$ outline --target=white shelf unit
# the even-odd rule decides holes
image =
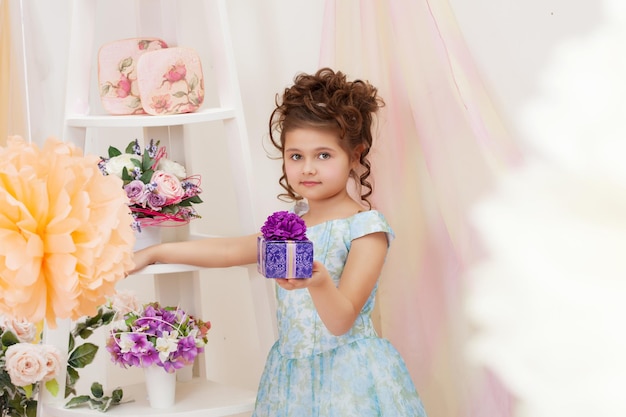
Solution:
[[[221,0],[133,0],[137,18],[137,36],[158,36],[167,41],[170,46],[177,46],[178,8],[201,5],[209,35],[206,41],[210,44],[211,68],[215,78],[217,105],[213,106],[205,101],[204,106],[196,113],[162,116],[139,115],[117,116],[89,112],[93,101],[93,65],[97,64],[94,48],[94,34],[97,21],[98,7],[106,7],[108,0],[73,0],[68,69],[68,81],[66,85],[64,139],[88,151],[89,133],[94,131],[129,128],[141,128],[144,138],[153,138],[168,144],[168,157],[185,164],[185,156],[189,154],[189,143],[200,139],[186,137],[188,125],[220,123],[223,138],[227,143],[231,171],[233,176],[239,225],[242,233],[254,233],[258,227],[254,210],[254,194],[252,166],[236,69],[229,31],[226,3]],[[230,416],[252,411],[256,391],[207,380],[204,359],[199,356],[192,381],[177,383],[176,407],[164,410],[151,409],[145,400],[143,384],[123,386],[125,397],[130,394],[135,401],[114,407],[107,412],[112,415]],[[200,315],[202,300],[199,278],[200,268],[184,265],[150,265],[137,275],[154,275],[155,298],[165,305],[180,305],[192,314]],[[261,277],[252,266],[243,268],[248,277],[258,339],[258,354],[264,358],[275,338],[273,290],[269,282]],[[44,394],[42,402],[43,415],[53,417],[102,414],[83,407],[76,409],[64,409],[63,404],[67,401]],[[199,239],[203,234],[193,233],[193,220],[190,226],[176,227],[175,240]],[[67,326],[64,334],[61,326],[57,331],[46,331],[48,342],[62,346],[67,340]],[[203,187],[203,202],[211,193]]]
[[[124,396],[128,402],[110,408],[104,415],[117,416],[147,417],[160,416],[210,417],[233,416],[252,411],[255,398],[254,393],[248,390],[240,389],[210,381],[196,379],[189,382],[177,383],[176,392],[176,402],[175,407],[162,409],[151,408],[146,398],[146,392],[144,384],[134,384],[124,387]],[[102,416],[103,412],[80,408],[68,409],[47,407],[45,411],[45,416],[63,417],[70,417],[98,415]]]

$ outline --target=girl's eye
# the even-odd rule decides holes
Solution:
[[[289,159],[293,160],[297,160],[301,159],[301,155],[297,154],[293,154],[289,156]]]
[[[320,153],[318,157],[323,160],[328,159],[330,158],[330,154],[326,152],[322,152],[324,153]]]

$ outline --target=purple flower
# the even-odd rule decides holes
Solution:
[[[192,363],[194,359],[197,355],[203,351],[203,348],[197,348],[195,339],[191,336],[187,336],[179,341],[176,354],[177,357],[181,357],[184,361],[188,363]]]
[[[112,330],[107,341],[106,348],[110,354],[113,362],[123,367],[133,366],[140,367],[146,367],[155,364],[164,368],[167,372],[171,372],[193,362],[197,355],[203,352],[207,339],[207,333],[211,323],[196,319],[177,307],[161,307],[157,302],[144,305],[141,312],[130,312],[125,315],[123,324]]]
[[[305,223],[297,214],[286,211],[278,211],[269,216],[261,229],[261,231],[265,240],[306,240],[306,227]]]
[[[126,192],[127,196],[132,204],[141,204],[145,201],[145,197],[144,190],[145,187],[143,182],[139,180],[134,180],[123,187]]]
[[[139,143],[138,139],[136,139],[132,142],[132,153],[136,155],[141,155],[141,147],[139,144]]]
[[[154,193],[149,193],[147,197],[147,202],[150,207],[154,209],[159,209],[163,207],[166,203],[166,197],[162,195],[152,192]]]

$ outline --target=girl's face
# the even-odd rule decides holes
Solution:
[[[285,171],[289,185],[300,195],[310,201],[330,199],[347,195],[347,184],[353,164],[349,155],[339,144],[339,136],[335,131],[309,128],[299,128],[285,133],[284,156]]]

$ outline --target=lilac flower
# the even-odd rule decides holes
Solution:
[[[306,240],[306,227],[305,223],[297,214],[286,211],[278,211],[269,216],[261,229],[261,231],[265,240]]]
[[[149,207],[153,209],[157,210],[161,208],[165,205],[167,200],[165,196],[155,193],[148,193],[146,200]]]
[[[193,336],[188,336],[181,339],[178,343],[177,352],[177,356],[179,356],[189,363],[193,362],[193,360],[199,353],[203,351],[203,348],[198,348],[196,345],[196,341]]]
[[[204,351],[204,347],[207,341],[207,333],[210,328],[210,322],[206,322],[193,318],[179,308],[167,307],[162,307],[157,303],[150,303],[143,306],[141,312],[130,311],[125,315],[121,330],[118,325],[110,334],[106,346],[113,362],[123,367],[133,366],[146,367],[155,364],[164,368],[168,373],[194,362],[196,356]]]
[[[156,154],[157,156],[158,148],[157,143],[156,145],[154,139],[151,139],[149,145],[146,146],[146,153],[147,151],[149,157],[151,158],[155,158]]]
[[[136,155],[141,155],[141,147],[139,144],[138,139],[135,139],[134,142],[130,142],[132,143],[132,153]]]
[[[143,173],[140,167],[134,167],[130,170],[129,175],[136,180],[140,180],[139,179]]]
[[[129,199],[131,204],[138,204],[142,205],[146,200],[146,196],[144,191],[145,187],[144,183],[139,180],[133,180],[124,187],[126,194]]]

